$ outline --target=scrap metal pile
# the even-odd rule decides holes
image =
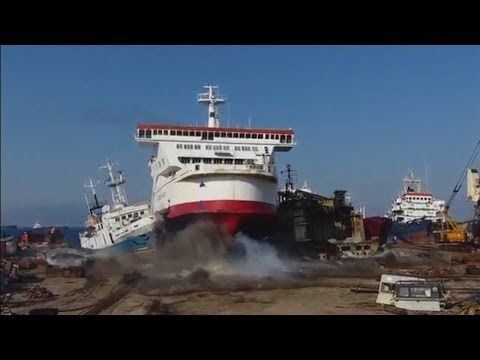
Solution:
[[[44,299],[53,297],[53,293],[45,288],[37,285],[32,288],[24,295],[26,298],[37,299]]]
[[[480,295],[475,295],[459,304],[460,305],[460,309],[459,314],[466,315],[480,315]]]

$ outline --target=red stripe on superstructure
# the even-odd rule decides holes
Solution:
[[[275,129],[235,128],[213,128],[205,127],[183,126],[170,125],[152,124],[137,124],[137,130],[181,130],[196,131],[219,132],[244,133],[260,133],[271,134],[290,135],[294,135],[294,131],[291,129]]]
[[[261,214],[272,215],[276,214],[276,206],[271,204],[261,202],[234,200],[212,200],[214,201],[195,202],[180,204],[171,206],[168,215],[168,219],[190,214],[218,213],[231,214],[246,214],[250,215],[255,214]]]

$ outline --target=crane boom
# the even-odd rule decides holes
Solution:
[[[475,148],[472,154],[460,176],[459,180],[457,182],[451,195],[446,204],[445,208],[447,211],[450,207],[455,197],[461,188],[467,174],[468,168],[470,168],[473,163],[478,155],[480,151],[480,139],[477,143]]]

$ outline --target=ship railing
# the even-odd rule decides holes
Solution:
[[[142,202],[137,202],[133,204],[128,205],[131,207],[140,207],[146,205],[149,207],[149,205],[150,205],[148,201],[140,201]]]
[[[266,167],[263,165],[248,165],[248,168],[253,170],[257,170],[264,171]]]

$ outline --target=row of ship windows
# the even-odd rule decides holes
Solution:
[[[419,213],[431,211],[438,211],[436,210],[438,209],[429,207],[423,208],[416,208],[418,209],[413,208],[409,207],[411,208],[404,208],[397,210],[400,212],[414,212]]]
[[[430,200],[430,198],[424,197],[406,197],[406,200]]]
[[[176,130],[138,130],[139,138],[151,138],[152,134],[155,135],[185,136],[194,136],[199,137],[201,136],[202,140],[212,140],[215,138],[222,138],[261,139],[280,140],[281,143],[292,143],[292,135],[268,134],[245,133],[231,132],[216,132]]]
[[[177,144],[176,147],[178,149],[194,149],[198,150],[201,149],[201,146],[197,144],[196,145],[188,144]]]
[[[400,207],[404,210],[414,210],[431,209],[429,208],[435,209],[435,207],[433,205],[431,206],[427,204],[423,206],[414,207],[410,206],[406,207]]]
[[[405,212],[407,215],[412,214],[412,215],[415,214],[415,211],[405,211]],[[433,216],[435,215],[435,212],[433,211],[431,211],[427,214]]]
[[[225,164],[230,165],[228,164],[242,165],[247,164],[251,165],[255,164],[253,159],[242,159],[220,158],[197,158],[183,157],[179,157],[179,161],[184,164],[192,163],[219,164]]]
[[[418,207],[423,207],[421,206],[426,207],[424,206],[429,207],[434,207],[439,205],[432,203],[434,202],[428,201],[427,202],[413,203],[411,203],[411,206]]]
[[[124,220],[129,219],[133,217],[135,219],[139,217],[139,215],[144,215],[144,211],[140,211],[140,212],[131,213],[121,216],[121,219]],[[120,217],[116,217],[115,220],[117,222],[121,221],[120,220]]]
[[[222,151],[220,150],[228,151],[230,150],[230,146],[226,145],[206,145],[204,149],[209,150]],[[188,144],[177,144],[176,147],[178,149],[191,149],[200,150],[202,146],[195,144],[196,145]],[[237,151],[258,151],[258,147],[254,146],[255,147],[245,146],[234,146],[234,150]]]

